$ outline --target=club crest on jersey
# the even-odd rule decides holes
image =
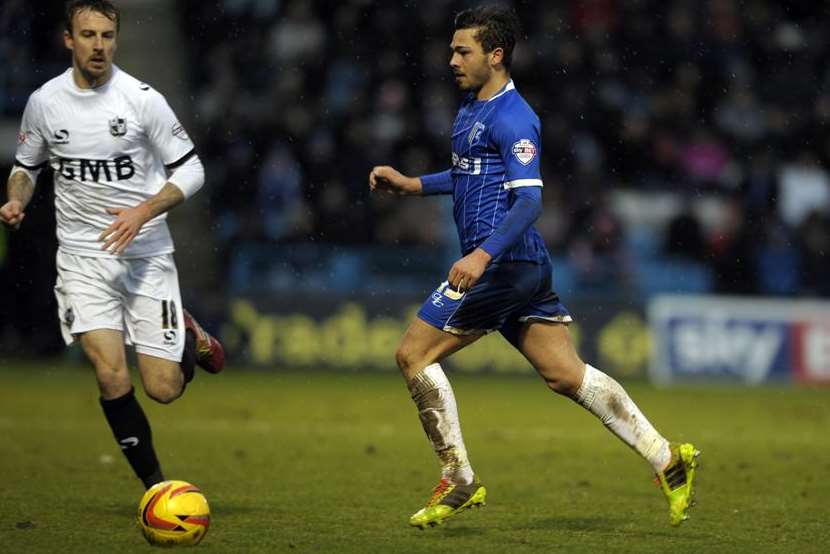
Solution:
[[[535,158],[537,151],[536,145],[530,139],[521,139],[512,145],[512,152],[519,162],[526,166]]]
[[[477,141],[486,127],[483,123],[479,122],[475,122],[468,136],[468,142],[470,146]]]
[[[18,144],[25,144],[28,138],[26,133],[22,131],[20,131],[17,136],[18,140]]]
[[[117,117],[109,120],[109,128],[111,135],[117,137],[126,135],[127,131],[127,121],[123,118]]]

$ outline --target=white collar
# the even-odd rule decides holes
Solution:
[[[499,97],[512,90],[515,90],[515,86],[512,79],[511,79],[500,92],[496,94],[492,97],[487,100],[487,102],[489,102]]]

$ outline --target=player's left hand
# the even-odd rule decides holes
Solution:
[[[111,253],[117,255],[122,253],[137,235],[140,229],[149,218],[146,210],[140,206],[130,208],[106,208],[108,214],[117,216],[110,226],[100,234],[99,240],[104,241],[101,250],[110,250]]]
[[[491,256],[484,250],[480,248],[477,248],[455,263],[450,270],[448,277],[448,281],[453,288],[459,292],[464,292],[470,290],[480,278],[491,260]]]

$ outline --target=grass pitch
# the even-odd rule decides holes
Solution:
[[[629,385],[629,391],[657,427],[674,440],[692,440],[702,451],[697,505],[690,520],[679,529],[670,528],[664,498],[652,483],[649,467],[579,407],[548,392],[537,379],[452,375],[472,463],[488,487],[488,507],[453,518],[442,527],[420,531],[407,527],[407,517],[424,503],[438,477],[438,467],[401,379],[393,374],[269,373],[231,369],[216,377],[200,373],[181,400],[163,407],[138,394],[154,428],[154,440],[167,477],[192,481],[203,489],[213,509],[210,531],[199,548],[208,552],[693,552],[825,552],[830,542],[827,501],[830,494],[830,390],[782,388],[687,388],[659,391],[645,385]],[[133,521],[143,491],[111,437],[100,410],[92,371],[63,364],[12,364],[4,361],[0,370],[0,552],[151,552]]]

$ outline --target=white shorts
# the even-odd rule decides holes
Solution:
[[[141,258],[125,259],[88,257],[68,253],[57,249],[57,278],[55,289],[63,339],[70,345],[75,339],[75,335],[98,329],[111,329],[124,332],[125,344],[132,344],[137,352],[177,362],[181,361],[185,342],[182,310],[177,271],[172,254]]]

